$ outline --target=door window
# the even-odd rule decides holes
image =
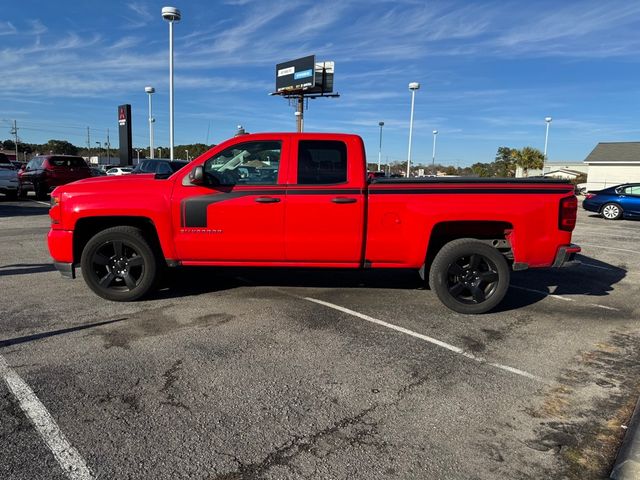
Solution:
[[[226,149],[208,160],[204,164],[205,181],[213,185],[276,185],[277,181],[280,162],[281,148],[281,141],[255,141],[235,145]]]
[[[345,143],[338,141],[300,141],[298,148],[298,157],[297,184],[327,185],[343,183],[347,181],[347,151]]]
[[[635,185],[633,186],[629,186],[624,189],[624,193],[628,195],[640,196],[640,185]]]

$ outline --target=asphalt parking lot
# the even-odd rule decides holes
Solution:
[[[466,317],[445,309],[413,272],[361,272],[261,270],[183,270],[175,273],[164,288],[148,300],[127,304],[111,303],[92,294],[81,279],[67,281],[52,269],[45,242],[48,225],[47,206],[32,201],[10,202],[0,198],[0,370],[13,372],[39,398],[41,420],[60,449],[56,455],[26,415],[6,382],[0,383],[0,479],[116,478],[121,479],[481,479],[600,478],[607,477],[640,390],[640,246],[640,221],[609,222],[581,210],[573,241],[583,246],[582,265],[571,269],[516,272],[506,299],[495,313]]]

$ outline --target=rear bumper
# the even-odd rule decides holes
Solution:
[[[564,245],[559,247],[554,261],[552,265],[553,268],[568,267],[580,265],[581,262],[579,260],[575,260],[575,255],[581,251],[581,249],[578,245],[574,244],[570,244],[568,245]]]
[[[60,273],[64,277],[74,279],[76,278],[75,269],[74,264],[70,262],[54,262],[54,266]]]

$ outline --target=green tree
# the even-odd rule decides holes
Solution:
[[[78,148],[74,145],[67,141],[63,140],[58,140],[52,139],[42,146],[45,153],[61,154],[72,155],[78,155]]]
[[[488,164],[482,163],[476,163],[471,166],[472,173],[480,177],[487,177],[491,176],[491,173],[489,167],[488,169]]]
[[[501,177],[515,177],[516,169],[516,163],[514,154],[516,150],[506,147],[499,147],[496,154],[494,164],[494,168],[496,176]]]
[[[540,169],[543,167],[544,157],[543,153],[539,150],[535,148],[527,146],[519,150],[515,150],[514,153],[515,164],[523,169],[523,176],[528,178],[528,173],[530,169]]]

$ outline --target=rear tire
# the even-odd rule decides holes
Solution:
[[[451,241],[443,246],[434,259],[430,269],[429,280],[430,286],[444,305],[456,312],[466,314],[480,314],[489,311],[497,306],[503,299],[509,287],[510,275],[510,268],[504,256],[495,248],[475,239],[464,238]]]
[[[607,220],[617,220],[621,217],[623,213],[622,208],[618,205],[614,203],[606,203],[601,209],[601,215]]]
[[[89,288],[101,297],[109,300],[125,302],[137,300],[149,292],[156,286],[159,270],[159,260],[149,243],[144,237],[141,230],[127,226],[118,226],[101,231],[89,240],[82,251],[81,261],[82,275]]]
[[[38,200],[46,200],[48,192],[48,189],[46,185],[42,182],[37,182],[39,183],[34,184],[34,188],[37,201]]]

